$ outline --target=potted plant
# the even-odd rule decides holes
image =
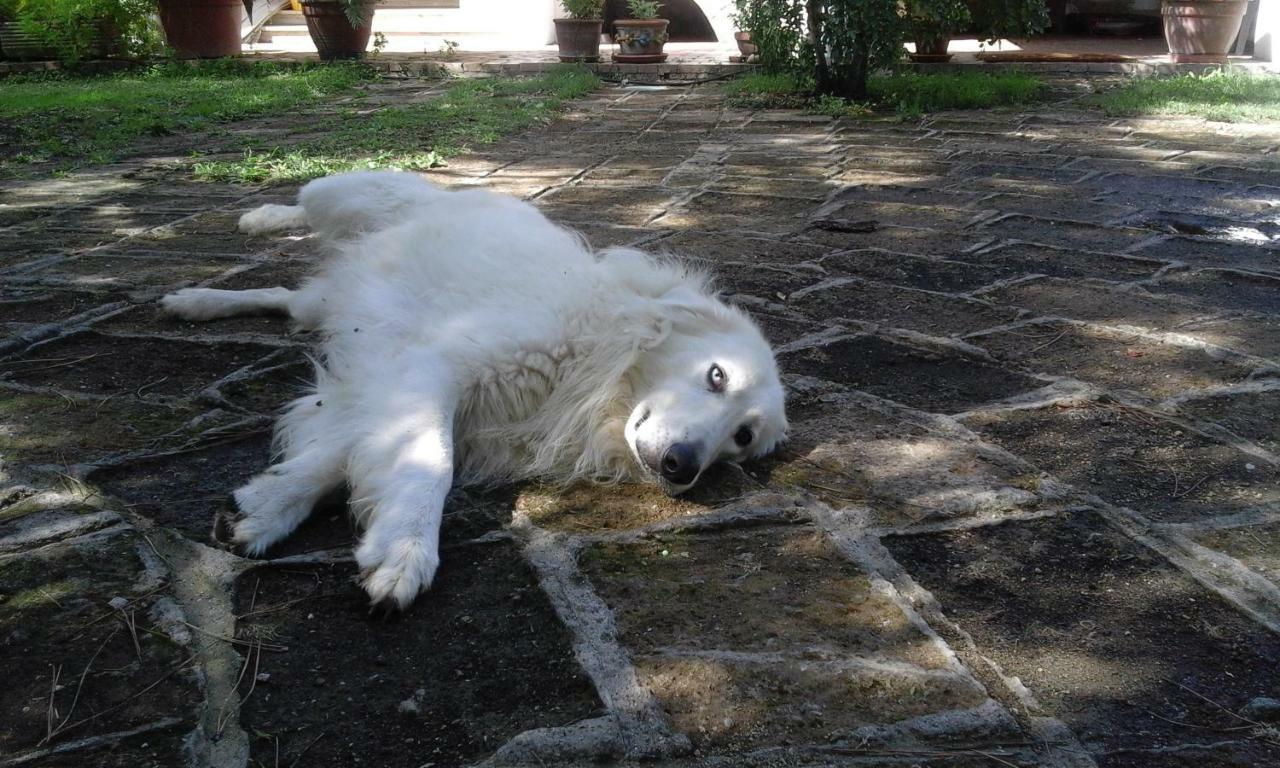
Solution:
[[[599,62],[599,49],[603,23],[602,14],[605,0],[561,0],[568,17],[554,19],[559,59],[563,62]]]
[[[364,56],[371,34],[376,0],[301,0],[304,17],[310,35],[322,61],[329,61],[339,59],[358,59]]]
[[[179,58],[214,58],[240,55],[241,51],[241,26],[243,14],[252,14],[253,0],[158,0],[159,14],[168,44]]]
[[[735,9],[730,16],[735,28],[734,38],[743,61],[758,53],[759,47],[752,40],[752,29],[758,26],[763,15],[762,0],[735,0]]]
[[[662,51],[668,38],[667,29],[670,20],[657,17],[660,6],[659,0],[627,0],[627,6],[632,18],[615,20],[614,40],[619,46],[619,51],[613,55],[613,61],[621,63],[659,63],[666,60],[667,54]]]
[[[952,34],[962,30],[970,21],[969,9],[962,0],[907,0],[901,5],[908,39],[915,45],[915,51],[909,55],[913,61],[920,63],[937,63],[949,61],[951,56],[947,51]]]
[[[1163,0],[1162,11],[1164,33],[1172,61],[1176,63],[1228,63],[1227,55],[1239,31],[1249,0]]]

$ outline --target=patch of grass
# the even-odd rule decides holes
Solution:
[[[731,81],[727,86],[730,103],[749,108],[803,108],[818,114],[855,117],[867,116],[878,110],[891,110],[902,116],[913,117],[932,112],[950,109],[978,109],[1027,103],[1035,99],[1043,85],[1036,77],[1023,73],[930,73],[899,72],[871,77],[869,84],[869,103],[859,104],[828,96],[817,97],[812,94],[812,84],[794,75],[753,73]]]
[[[104,163],[114,160],[149,137],[161,137],[302,106],[351,88],[374,76],[369,68],[357,65],[283,66],[264,63],[202,65],[164,64],[142,71],[94,77],[55,75],[8,78],[3,85],[4,96],[0,100],[0,171],[18,164],[54,161],[65,167],[79,163]]]
[[[1195,116],[1215,121],[1234,122],[1256,122],[1280,120],[1280,77],[1235,70],[1219,70],[1202,75],[1188,74],[1171,77],[1138,79],[1097,95],[1092,100],[1110,116],[1164,115]]]
[[[531,126],[549,122],[566,101],[593,91],[600,82],[585,68],[567,66],[527,79],[502,78],[455,81],[433,100],[409,106],[384,109],[367,115],[342,115],[317,127],[318,137],[302,145],[264,153],[249,151],[240,160],[199,162],[194,168],[198,178],[214,181],[261,182],[301,181],[342,171],[379,168],[424,169],[440,165],[449,157]]]

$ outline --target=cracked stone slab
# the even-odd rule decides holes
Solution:
[[[1108,526],[1100,516],[1085,512],[1065,517],[1007,523],[980,529],[884,539],[884,544],[917,581],[939,599],[948,618],[970,635],[990,660],[1027,687],[1046,712],[1068,723],[1101,768],[1207,765],[1262,765],[1280,760],[1280,749],[1232,715],[1253,697],[1274,694],[1280,641],[1159,557]]]
[[[956,256],[992,242],[993,238],[968,231],[942,230],[930,228],[936,226],[936,222],[925,220],[917,222],[912,226],[900,226],[878,223],[872,232],[841,232],[812,227],[805,230],[800,236],[804,241],[842,250],[868,249],[872,248],[899,253],[926,256],[937,256],[964,261],[970,261]]]
[[[1188,536],[1199,545],[1234,558],[1280,587],[1280,522],[1263,525],[1251,525],[1229,528],[1213,529],[1191,534]]]
[[[1251,441],[1280,457],[1280,388],[1251,391],[1213,393],[1207,396],[1177,402],[1175,407],[1178,414],[1199,421],[1218,424],[1237,436]]]
[[[1167,274],[1144,285],[1151,293],[1173,294],[1189,298],[1199,303],[1232,310],[1248,310],[1270,314],[1280,314],[1280,278],[1227,270],[1204,269]]]
[[[987,350],[996,357],[1038,373],[1068,377],[1110,389],[1129,391],[1156,398],[1169,397],[1183,392],[1242,382],[1250,378],[1258,366],[1247,360],[1229,356],[1222,350],[1206,349],[1184,340],[1180,343],[1107,328],[1052,321],[1026,324],[969,336],[966,340]]]
[[[282,759],[295,760],[305,751],[307,764],[347,764],[374,759],[379,765],[459,764],[483,758],[523,731],[566,724],[598,715],[602,708],[592,688],[573,660],[568,638],[529,569],[511,543],[494,543],[447,551],[431,592],[392,624],[370,616],[366,596],[355,585],[355,565],[260,567],[245,574],[238,580],[236,603],[241,638],[288,645],[288,652],[264,653],[257,671],[261,680],[242,706],[243,725],[251,735],[252,759],[271,765],[278,742]]]
[[[61,260],[40,268],[23,272],[21,277],[24,281],[96,290],[120,288],[147,288],[170,287],[215,277],[227,272],[232,262],[181,259],[103,251]]]
[[[1140,290],[1123,290],[1110,283],[1100,281],[1047,278],[1002,285],[979,294],[983,300],[1020,307],[1035,317],[1067,317],[1113,325],[1124,325],[1167,330],[1214,313],[1212,309],[1192,302],[1152,296]]]
[[[806,743],[832,743],[869,724],[891,723],[935,712],[975,707],[988,699],[980,685],[951,666],[948,658],[824,538],[804,527],[767,527],[697,535],[666,533],[631,544],[598,544],[582,551],[579,565],[616,614],[621,642],[632,651],[640,680],[652,691],[674,725],[704,754],[738,752],[783,741]]]
[[[787,372],[822,379],[894,401],[915,409],[945,413],[965,411],[982,404],[1003,400],[1043,387],[1046,382],[969,357],[943,350],[925,350],[866,335],[841,339],[828,344],[804,348],[781,356],[780,363]]]
[[[950,257],[956,260],[995,268],[1017,270],[1028,275],[1035,274],[1066,278],[1088,277],[1115,280],[1134,280],[1153,276],[1165,266],[1163,262],[1154,260],[1163,257],[1158,251],[1143,255],[1146,259],[1086,250],[1021,242],[1013,242],[971,253]]]
[[[1008,265],[983,265],[936,257],[921,256],[864,248],[831,254],[818,260],[818,264],[832,276],[849,276],[911,288],[944,293],[962,293],[1018,276],[1022,273],[1019,268]]]
[[[963,297],[902,288],[850,278],[835,278],[789,298],[789,304],[812,319],[830,322],[847,319],[886,328],[904,329],[942,337],[965,335],[984,329],[1005,325],[1019,316],[1018,310]]]
[[[981,225],[982,233],[992,236],[1060,247],[1119,253],[1151,238],[1153,234],[1148,230],[1111,226],[1099,226],[1093,223],[1035,217],[1019,214],[1011,214]]]
[[[1280,471],[1257,458],[1147,412],[1114,404],[1063,404],[1046,408],[974,415],[965,422],[981,435],[1062,480],[1118,506],[1129,507],[1164,523],[1198,521],[1250,510],[1280,508]]]
[[[769,484],[783,489],[803,491],[836,509],[870,507],[866,523],[877,528],[897,528],[978,518],[989,519],[1038,507],[1043,502],[1037,492],[1040,482],[1032,468],[986,452],[949,430],[936,429],[919,419],[908,419],[866,395],[834,393],[818,395],[792,405],[790,416],[794,436],[781,453],[767,463]]]
[[[1226,242],[1186,237],[1169,237],[1141,245],[1130,252],[1135,255],[1145,257],[1179,261],[1195,267],[1199,267],[1255,271],[1274,274],[1280,273],[1280,249],[1260,247],[1251,242]]]
[[[271,346],[239,343],[204,344],[181,340],[103,335],[95,331],[87,331],[34,346],[23,354],[0,363],[1,375],[7,380],[21,384],[51,386],[65,391],[99,395],[147,394],[174,397],[193,394],[224,377],[277,351]]]

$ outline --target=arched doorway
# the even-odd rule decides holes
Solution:
[[[660,12],[661,17],[670,20],[668,32],[671,42],[716,42],[718,39],[712,25],[695,0],[664,0]],[[625,0],[606,0],[604,15],[604,31],[612,35],[614,19],[629,17]]]

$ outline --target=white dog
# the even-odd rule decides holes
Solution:
[[[717,460],[737,461],[767,454],[785,435],[784,395],[770,347],[747,315],[710,295],[705,275],[634,250],[612,249],[593,255],[580,237],[551,223],[529,203],[483,191],[446,192],[411,173],[369,172],[328,177],[304,186],[297,206],[265,205],[241,217],[240,229],[253,234],[308,225],[329,251],[327,263],[297,291],[278,288],[232,291],[190,287],[162,298],[164,310],[188,320],[202,320],[259,312],[285,312],[301,327],[324,335],[314,392],[291,403],[276,427],[279,461],[233,494],[239,511],[232,538],[250,554],[260,553],[295,530],[321,496],[347,481],[354,511],[365,530],[356,552],[365,588],[375,603],[409,604],[436,574],[442,507],[455,475],[461,483],[492,483],[526,478],[652,481],[674,495],[687,489]]]

